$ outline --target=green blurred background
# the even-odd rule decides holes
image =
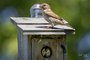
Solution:
[[[10,18],[12,16],[26,17],[30,17],[30,8],[33,4],[46,2],[47,3],[52,7],[52,10],[60,16],[62,16],[65,20],[69,22],[70,25],[76,29],[75,33],[76,31],[76,34],[75,35],[71,35],[67,37],[68,51],[68,60],[85,60],[85,58],[79,56],[79,52],[78,49],[79,43],[90,31],[90,25],[89,27],[90,23],[90,0],[0,0],[0,60],[17,60],[18,56],[17,55],[17,32],[15,26],[11,23]],[[89,49],[87,50],[88,52],[85,51],[85,53],[89,53],[90,50]],[[80,45],[83,46],[84,46],[84,44]],[[87,39],[90,40],[90,38]],[[86,56],[88,57],[87,54]]]

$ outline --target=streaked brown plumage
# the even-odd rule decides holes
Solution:
[[[63,19],[53,12],[50,7],[47,3],[42,3],[41,6],[40,6],[43,11],[44,18],[50,23],[51,23],[52,27],[54,27],[54,25],[59,24],[64,25],[65,23],[64,19]]]

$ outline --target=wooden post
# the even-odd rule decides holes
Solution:
[[[76,30],[70,27],[71,26],[60,25],[56,25],[54,29],[46,28],[51,25],[43,18],[36,18],[20,17],[11,17],[11,21],[12,21],[14,25],[16,25],[18,33],[18,60],[66,60],[66,36],[69,34],[74,34],[74,30]]]

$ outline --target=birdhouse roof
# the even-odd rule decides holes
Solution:
[[[12,20],[13,24],[17,26],[17,27],[23,34],[28,35],[61,35],[72,34],[76,33],[74,31],[76,30],[71,27],[66,25],[57,25],[53,28],[46,28],[51,25],[43,18],[37,18],[23,17],[11,17],[11,22]]]

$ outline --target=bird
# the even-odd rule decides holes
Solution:
[[[43,12],[43,16],[45,19],[47,21],[52,25],[48,27],[52,28],[56,25],[58,24],[63,25],[65,25],[67,23],[64,19],[60,17],[55,13],[52,11],[50,5],[46,3],[42,3],[41,2],[40,7]]]

